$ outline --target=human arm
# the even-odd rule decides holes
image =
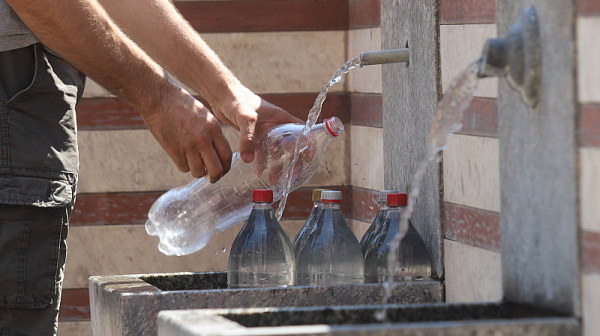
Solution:
[[[239,81],[206,44],[201,37],[179,13],[169,0],[99,0],[102,5],[117,24],[154,59],[185,84],[207,100],[217,118],[240,131],[240,141],[239,148],[243,161],[252,162],[255,149],[254,138],[267,129],[278,124],[302,122],[283,110],[263,100],[245,87]]]
[[[204,176],[206,170],[211,181],[216,181],[228,170],[231,160],[231,151],[227,142],[221,131],[218,120],[199,102],[188,93],[170,81],[161,68],[124,34],[112,21],[101,6],[94,0],[73,0],[69,1],[47,0],[28,1],[8,0],[7,2],[38,39],[60,56],[137,109],[152,133],[180,170],[189,171],[196,177]]]

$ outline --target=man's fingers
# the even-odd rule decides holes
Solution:
[[[240,128],[240,136],[239,149],[240,155],[243,161],[247,163],[252,162],[254,158],[255,148],[255,143],[254,139],[256,123],[256,114],[250,114],[248,115],[240,115],[238,124]]]
[[[186,173],[190,171],[186,157],[183,153],[166,150],[167,153],[171,159],[175,164],[178,170],[184,173]]]
[[[204,161],[199,152],[194,150],[186,152],[187,164],[189,167],[192,175],[196,178],[200,178],[206,176]]]
[[[213,144],[214,148],[222,167],[223,171],[223,175],[227,173],[230,170],[232,157],[232,152],[228,142],[224,135],[220,132],[213,140]]]
[[[206,168],[207,174],[206,178],[212,183],[216,182],[223,176],[224,172],[223,167],[220,160],[212,146],[206,148],[202,153],[202,157]]]

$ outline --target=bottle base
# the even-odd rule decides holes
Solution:
[[[228,286],[230,289],[243,288],[260,288],[283,287],[289,287],[294,285],[293,274],[289,273],[280,274],[266,273],[257,273],[235,272],[230,272],[228,275]]]

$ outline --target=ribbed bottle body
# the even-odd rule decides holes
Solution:
[[[363,284],[363,259],[359,243],[354,234],[349,227],[342,214],[339,204],[324,204],[318,220],[302,245],[296,256],[296,286],[322,286],[352,284]]]
[[[279,224],[270,203],[256,203],[247,221],[236,237],[229,252],[228,267],[228,288],[280,287],[285,287],[294,285],[294,273],[295,267],[293,250],[289,239]]]

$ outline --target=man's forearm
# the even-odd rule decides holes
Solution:
[[[96,1],[92,0],[65,1],[49,0],[23,1],[7,0],[9,4],[39,40],[60,56],[95,80],[109,90],[124,99],[143,112],[152,111],[152,106],[157,103],[151,99],[158,96],[156,92],[175,89],[165,76],[162,69],[119,30]]]
[[[9,4],[38,39],[60,56],[121,98],[125,99],[138,110],[151,132],[180,170],[184,172],[191,171],[193,176],[198,177],[208,175],[211,181],[216,182],[229,169],[231,158],[231,150],[221,130],[218,120],[199,102],[188,93],[168,80],[161,67],[157,64],[116,26],[96,0],[45,0],[29,1],[7,0]]]
[[[239,82],[205,43],[200,36],[178,12],[169,0],[100,0],[100,2],[114,21],[137,43],[154,59],[185,84],[193,89],[215,107],[221,103],[227,96],[232,94]]]

